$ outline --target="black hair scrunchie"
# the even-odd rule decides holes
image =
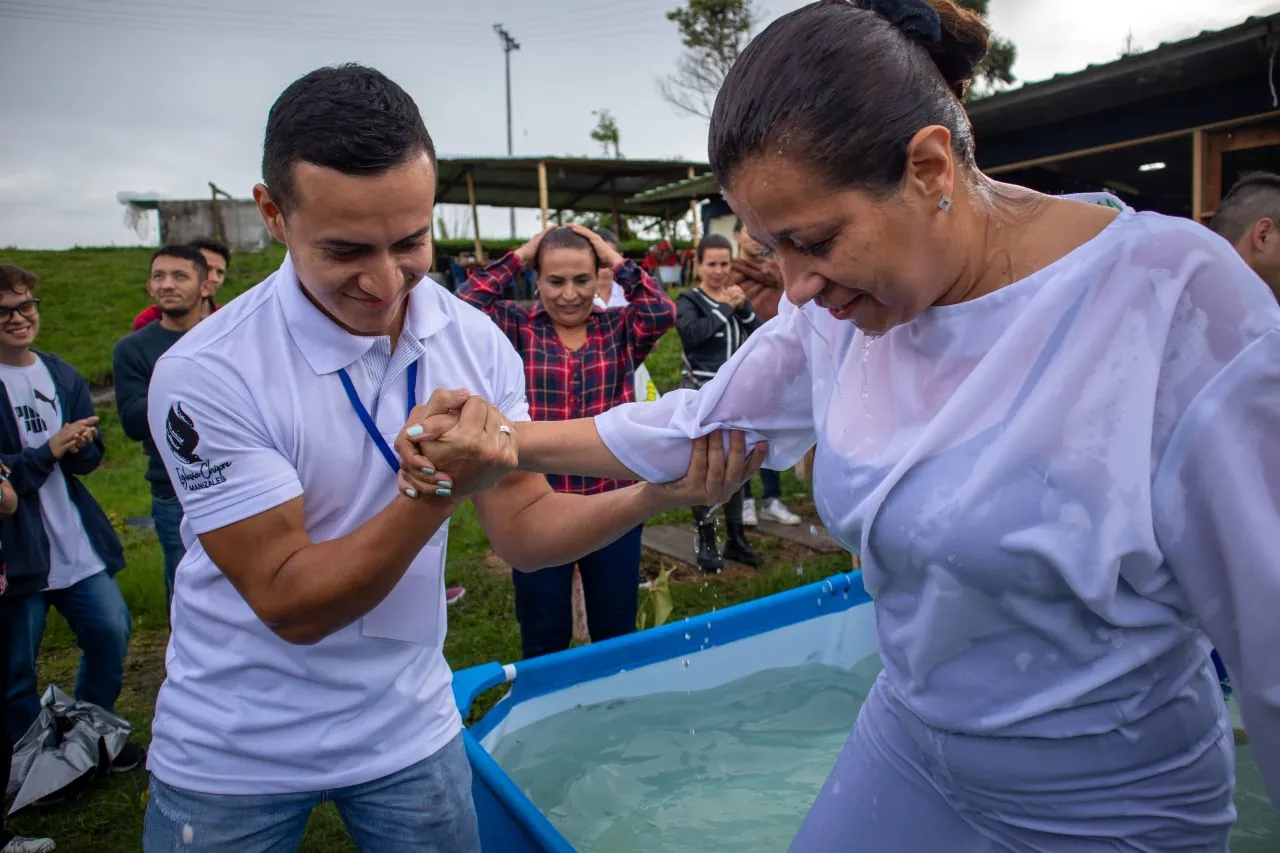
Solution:
[[[942,28],[941,19],[936,10],[925,0],[862,0],[861,4],[862,8],[878,14],[909,37],[931,48],[939,48],[942,43]]]

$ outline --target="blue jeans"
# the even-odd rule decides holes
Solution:
[[[600,641],[636,631],[642,527],[636,527],[611,544],[577,561],[581,573],[589,633],[593,641]],[[568,649],[571,642],[573,629],[572,600],[572,582],[574,563],[530,572],[513,571],[516,613],[521,632],[523,657],[527,659]]]
[[[186,853],[234,851],[238,853],[283,853],[297,850],[311,812],[322,803],[333,800],[349,833],[364,853],[480,853],[478,822],[471,794],[472,774],[460,734],[433,756],[392,775],[368,783],[330,791],[272,795],[227,795],[200,793],[172,787],[152,778],[142,840],[144,853]]]
[[[781,498],[781,477],[779,472],[762,468],[759,473],[763,489],[762,499],[766,501],[775,498]],[[744,485],[744,497],[749,500],[754,499],[753,479],[748,479]]]
[[[176,569],[185,554],[185,548],[180,533],[180,524],[183,517],[181,502],[175,498],[166,498],[153,496],[151,509],[157,535],[163,554],[167,603],[171,605]]]
[[[81,656],[74,694],[76,698],[112,711],[121,690],[125,660],[132,628],[128,607],[115,580],[104,570],[65,589],[2,599],[9,644],[9,665],[5,709],[5,724],[11,738],[17,742],[40,715],[40,698],[38,693],[37,659],[45,628],[47,612],[51,604],[66,619],[76,636]]]

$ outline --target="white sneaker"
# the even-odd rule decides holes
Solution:
[[[744,499],[743,504],[743,524],[748,527],[754,527],[758,526],[758,518],[754,499]]]
[[[792,512],[778,498],[772,498],[764,501],[760,516],[784,525],[792,526],[801,524],[801,518]]]
[[[1,849],[0,853],[50,853],[55,850],[55,844],[53,840],[48,838],[30,838],[15,836]]]

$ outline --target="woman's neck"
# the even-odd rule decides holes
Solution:
[[[35,363],[36,358],[34,353],[27,347],[16,348],[0,345],[0,364],[17,367],[22,367],[29,366]]]
[[[553,327],[562,343],[567,349],[576,350],[585,345],[587,333],[585,324],[581,325],[571,326],[563,325],[553,322]]]

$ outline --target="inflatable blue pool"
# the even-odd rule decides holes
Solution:
[[[485,853],[523,853],[529,851],[707,849],[687,834],[690,825],[720,819],[714,833],[774,831],[765,846],[714,845],[719,849],[784,849],[831,765],[879,668],[872,608],[858,571],[659,628],[517,664],[490,663],[455,674],[454,696],[465,719],[478,695],[506,684],[508,693],[463,734],[474,775],[473,790]],[[698,768],[706,791],[671,795],[655,809],[649,803],[662,799],[659,783],[704,753],[714,753],[741,739],[780,751],[811,734],[813,720],[825,713],[826,741],[809,739],[809,770],[760,779],[758,753],[745,757],[708,782],[706,764]],[[1280,850],[1280,817],[1269,803],[1247,746],[1238,747],[1238,825],[1232,835],[1232,851],[1246,853]],[[643,733],[606,756],[605,740],[591,741],[592,721],[629,719],[630,729]],[[736,704],[747,735],[703,730],[704,716],[721,704]],[[553,759],[523,776],[512,769],[515,758],[540,750]],[[739,795],[738,814],[725,818],[719,799],[725,789],[757,787]],[[651,702],[653,697],[676,697],[646,708],[644,718],[625,717],[625,708]],[[778,753],[776,764],[797,767],[796,750]],[[833,673],[835,681],[856,685],[847,697],[829,689]],[[788,673],[828,673],[826,682],[789,678]],[[794,700],[781,710],[764,706],[790,694]],[[637,782],[630,774],[658,765],[658,771]],[[544,768],[563,777],[542,785]],[[573,740],[579,728],[585,744],[575,751]],[[630,806],[618,803],[618,793],[633,795]],[[789,801],[783,789],[795,781]]]

